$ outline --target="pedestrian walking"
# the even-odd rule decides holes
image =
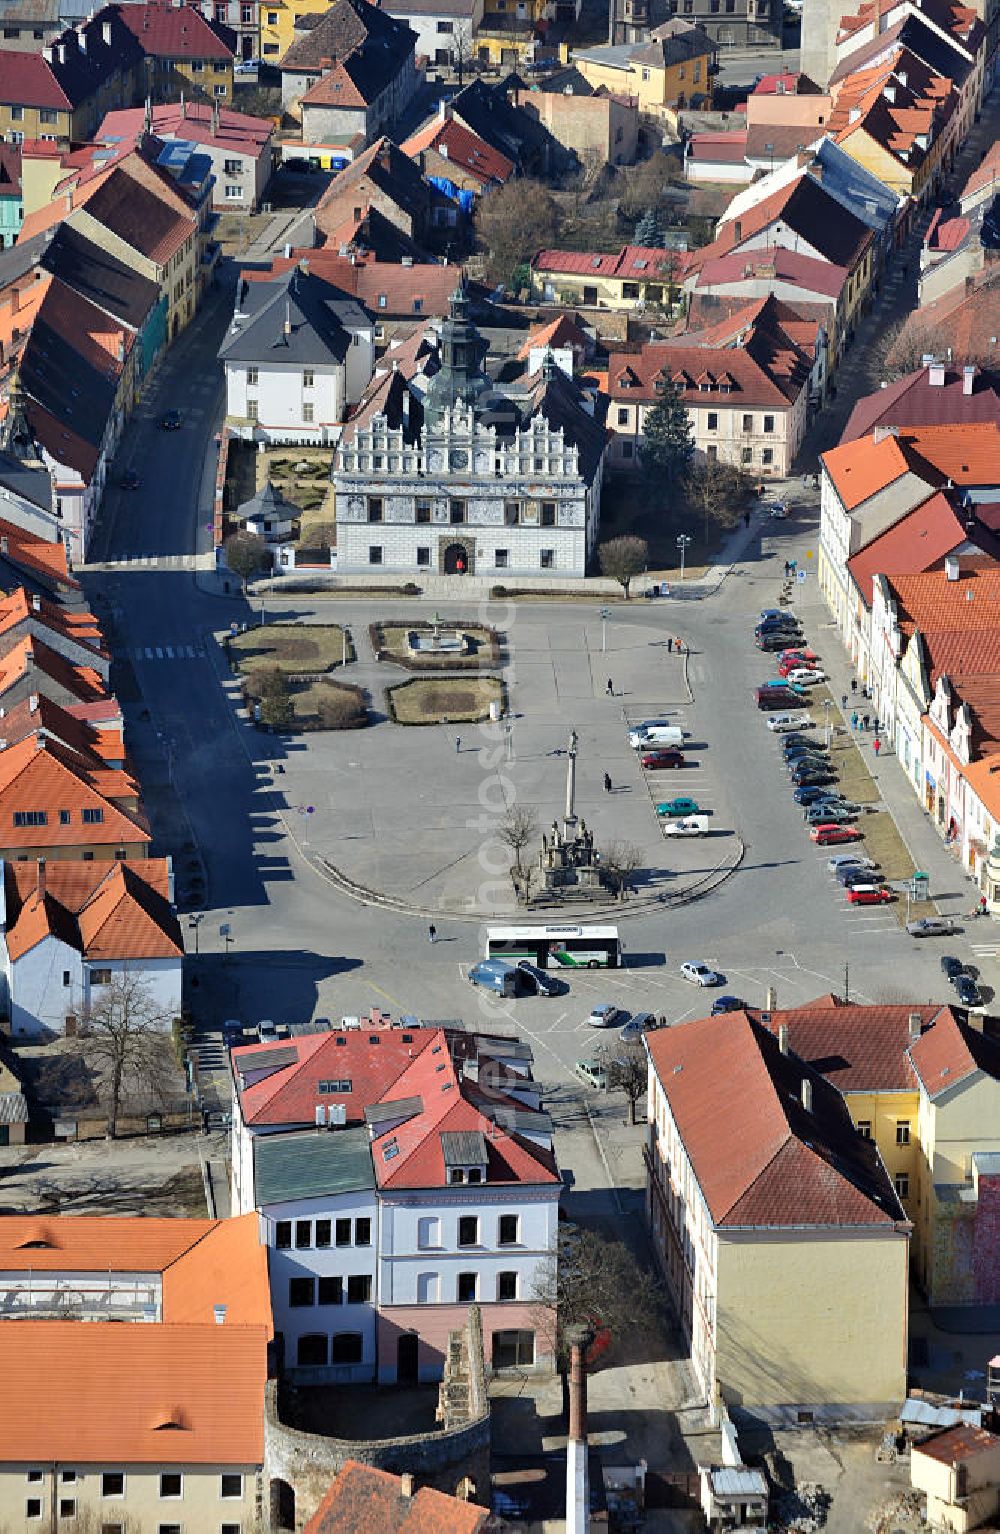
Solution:
[[[606,690],[607,696],[614,696],[613,682],[611,678],[607,678]]]
[[[862,730],[866,732],[868,731],[870,722],[870,716],[866,713],[862,719]]]
[[[873,741],[873,748],[876,758],[880,755],[881,743],[880,736],[876,735]]]
[[[856,695],[858,687],[857,679],[852,677],[850,685],[850,688],[852,695]]]
[[[785,559],[784,566],[784,575],[786,579],[789,574],[789,562]]]
[[[744,514],[744,523],[746,528],[749,528],[751,520],[751,514],[749,510],[746,510]]]
[[[676,650],[678,654],[683,653],[683,647],[682,642],[679,636],[677,636],[674,641]]]
[[[857,711],[853,711],[851,718],[851,724],[852,730],[857,731],[859,719]]]
[[[667,637],[667,643],[668,653],[672,653],[674,646],[674,642],[672,637]]]
[[[429,941],[431,944],[435,943],[437,934],[436,927],[432,922],[428,929],[428,933]]]
[[[461,753],[461,737],[457,736],[455,742],[455,746],[456,754]]]
[[[606,793],[610,793],[612,789],[612,780],[609,773],[605,772],[604,777],[604,789]]]
[[[847,692],[841,696],[842,710],[846,712],[846,706],[848,698]]]

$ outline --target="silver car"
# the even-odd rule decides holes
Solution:
[[[944,917],[928,917],[909,922],[906,929],[908,934],[916,938],[952,935],[959,931],[957,924],[950,918]]]

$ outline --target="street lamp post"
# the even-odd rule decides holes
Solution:
[[[831,725],[830,712],[832,705],[832,700],[826,699],[823,704],[824,710],[825,744],[828,750],[831,745]]]
[[[685,577],[685,564],[686,550],[692,539],[691,535],[681,534],[676,537],[676,545],[680,552],[680,581],[683,582]]]
[[[600,608],[600,616],[602,624],[602,653],[605,653],[607,648],[607,632],[606,627],[608,618],[611,616],[610,611],[607,607]]]

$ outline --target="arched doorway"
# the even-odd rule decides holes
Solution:
[[[295,1493],[293,1488],[286,1480],[275,1478],[270,1482],[270,1496],[271,1528],[278,1530],[295,1530]]]
[[[416,1384],[418,1380],[418,1357],[419,1345],[417,1333],[400,1334],[397,1344],[397,1384]]]
[[[463,575],[469,573],[470,561],[469,551],[463,543],[455,541],[447,545],[444,552],[443,564],[444,574],[456,574]]]

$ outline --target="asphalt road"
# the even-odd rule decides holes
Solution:
[[[116,660],[115,681],[125,704],[134,751],[162,844],[176,855],[181,909],[195,904],[189,995],[198,1021],[212,1031],[224,1017],[294,1021],[356,1013],[373,1004],[428,1017],[511,1022],[534,1043],[540,1078],[568,1085],[572,1061],[593,1047],[595,1033],[584,1022],[594,1000],[611,999],[631,1010],[663,1011],[673,1020],[698,1014],[712,997],[678,977],[683,959],[703,959],[725,972],[726,990],[762,1004],[771,985],[784,1006],[833,989],[866,1000],[948,999],[938,969],[938,944],[913,944],[884,911],[849,909],[825,867],[826,855],[811,846],[751,692],[770,667],[750,643],[754,613],[778,600],[778,572],[787,556],[804,558],[815,528],[815,516],[767,524],[718,595],[703,602],[634,604],[629,624],[681,628],[689,645],[692,688],[687,727],[709,747],[700,755],[698,793],[724,808],[747,844],[743,867],[707,899],[682,909],[652,909],[622,917],[629,966],[618,975],[581,974],[566,997],[499,1002],[470,987],[464,973],[481,949],[471,923],[438,921],[441,942],[428,944],[426,917],[370,908],[336,893],[303,857],[276,811],[284,780],[269,770],[277,756],[294,776],[296,756],[314,749],[303,740],[283,744],[241,727],[218,682],[212,633],[250,616],[241,600],[205,594],[190,573],[140,566],[86,577],[93,599],[106,601]],[[181,554],[206,538],[201,467],[222,407],[212,359],[225,323],[225,305],[215,304],[165,358],[152,393],[128,427],[119,462],[138,469],[142,486],[111,505],[96,552],[101,556]],[[816,591],[806,586],[799,599],[815,648],[837,644]],[[399,752],[400,797],[410,792],[403,733],[384,723],[386,745]],[[571,605],[531,606],[553,629],[580,620]],[[160,431],[157,418],[168,406],[184,409],[184,424],[177,434]],[[222,1066],[222,1052],[207,1044],[204,1066]],[[676,774],[663,774],[672,793],[683,791]],[[268,605],[300,611],[301,600]],[[622,738],[622,766],[631,758]]]

